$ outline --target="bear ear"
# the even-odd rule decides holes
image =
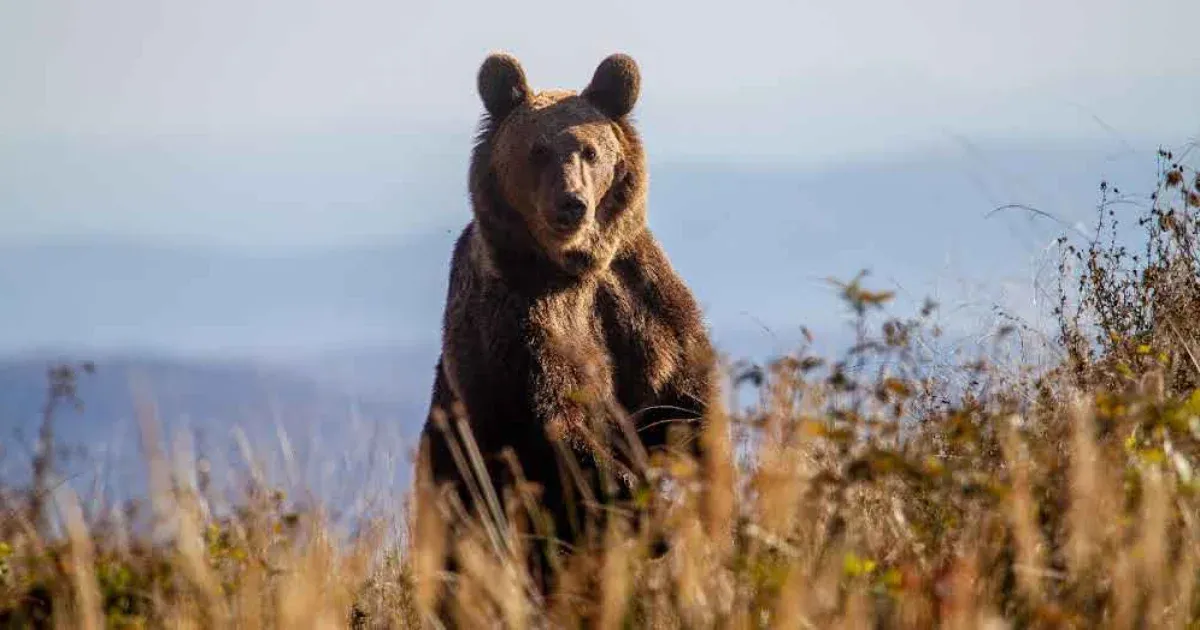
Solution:
[[[530,91],[523,68],[515,57],[506,53],[495,53],[488,56],[480,67],[477,78],[477,89],[487,112],[494,118],[499,119],[504,117],[527,99]]]
[[[629,55],[617,53],[609,56],[598,66],[590,83],[581,95],[608,116],[615,119],[622,118],[631,112],[638,98],[640,89],[640,71],[635,61]]]

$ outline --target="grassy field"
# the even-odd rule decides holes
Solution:
[[[220,494],[205,486],[203,468],[173,460],[155,448],[144,449],[154,487],[147,511],[86,510],[68,489],[45,487],[49,472],[34,470],[34,488],[4,488],[0,534],[0,627],[395,628],[416,627],[444,583],[436,559],[442,549],[455,548],[463,568],[451,596],[463,627],[564,627],[763,628],[1200,628],[1200,389],[1200,179],[1187,156],[1162,152],[1155,196],[1133,199],[1104,184],[1094,235],[1060,240],[1058,331],[1032,365],[1003,360],[1004,348],[1035,342],[1021,321],[1000,321],[975,356],[947,358],[940,350],[934,303],[902,318],[891,313],[891,295],[871,289],[868,275],[839,286],[856,322],[857,343],[841,357],[815,357],[803,347],[764,366],[729,364],[730,380],[741,398],[737,413],[710,419],[703,462],[668,456],[650,462],[655,482],[670,490],[639,494],[640,529],[619,517],[564,562],[556,590],[543,601],[519,560],[532,541],[521,534],[536,513],[524,489],[496,494],[502,516],[450,537],[438,518],[406,520],[398,511],[384,510],[352,532],[332,527],[321,508],[305,508],[262,482]],[[69,399],[71,378],[64,371],[53,394]],[[158,444],[152,413],[145,414],[146,444]],[[667,542],[665,555],[650,553],[660,535]]]

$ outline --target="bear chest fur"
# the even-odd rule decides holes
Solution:
[[[678,336],[652,298],[631,285],[630,278],[609,270],[578,286],[541,299],[531,305],[529,319],[532,336],[544,334],[560,356],[583,370],[591,386],[609,390],[595,393],[611,395],[630,413],[652,403],[675,371],[681,349]]]
[[[639,274],[623,273],[622,265],[550,293],[530,297],[511,291],[500,278],[475,275],[461,286],[448,312],[448,347],[444,348],[448,376],[460,394],[477,431],[502,436],[513,424],[569,422],[573,419],[548,417],[559,409],[538,402],[542,398],[579,396],[614,402],[630,414],[665,401],[660,400],[664,388],[679,368],[682,351],[682,332],[674,322],[672,309],[662,301],[659,290]]]

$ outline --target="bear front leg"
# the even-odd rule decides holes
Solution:
[[[586,528],[585,518],[596,509],[587,504],[606,502],[613,490],[611,482],[622,485],[618,477],[626,477],[621,454],[614,445],[613,432],[617,427],[612,413],[617,408],[614,398],[610,359],[599,345],[580,335],[568,337],[546,334],[532,336],[530,347],[534,357],[531,379],[532,398],[548,452],[538,465],[538,482],[544,484],[546,505],[554,511],[557,531],[570,537]]]

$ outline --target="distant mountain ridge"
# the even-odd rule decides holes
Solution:
[[[674,265],[693,288],[721,337],[745,336],[764,329],[836,326],[840,315],[826,277],[848,278],[863,268],[872,268],[880,282],[897,282],[918,301],[935,285],[975,280],[995,285],[1002,279],[1028,283],[1034,256],[1074,221],[1091,218],[1100,179],[1133,191],[1153,184],[1140,159],[1116,159],[1103,147],[976,147],[960,153],[901,156],[890,162],[836,165],[820,170],[773,166],[706,164],[655,164],[651,169],[649,221]],[[204,246],[168,247],[163,242],[96,237],[0,243],[0,355],[41,347],[171,350],[191,355],[266,354],[333,348],[436,344],[453,241],[469,218],[459,173],[433,172],[425,187],[446,192],[441,204],[395,210],[436,214],[440,227],[396,235],[357,238],[359,244],[256,253]],[[987,217],[990,210],[1007,203],[1027,204],[1060,218],[1065,226],[1015,211]]]
[[[292,367],[267,362],[114,355],[95,358],[95,374],[80,374],[78,393],[83,409],[59,408],[54,419],[59,443],[75,452],[81,447],[87,452],[64,461],[63,470],[78,490],[89,489],[100,480],[111,497],[136,496],[145,490],[145,461],[141,447],[138,410],[143,403],[150,403],[167,449],[183,434],[191,438],[194,451],[203,451],[219,476],[244,467],[244,456],[237,448],[236,431],[241,431],[276,480],[293,481],[334,499],[372,480],[383,487],[403,484],[408,478],[408,451],[424,417],[427,398],[420,395],[425,384],[398,379],[390,392],[379,385],[389,376],[377,373],[368,393],[353,392],[353,379],[323,375],[319,370],[299,365]],[[60,354],[0,361],[0,443],[5,445],[0,474],[9,484],[28,480],[30,458],[46,395],[46,368],[66,358]],[[388,457],[387,469],[378,468],[379,457]],[[354,364],[347,357],[342,365]]]
[[[434,325],[446,279],[428,270],[445,267],[450,252],[445,238],[424,234],[378,246],[276,256],[257,256],[208,248],[172,248],[108,239],[54,241],[38,245],[0,246],[0,292],[5,298],[0,324],[0,352],[43,347],[82,347],[102,350],[134,348],[161,349],[192,354],[244,347],[258,353],[267,348],[294,349],[397,341]]]

